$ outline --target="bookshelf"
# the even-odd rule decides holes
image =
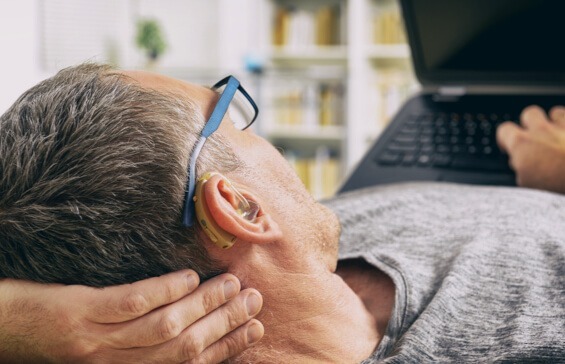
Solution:
[[[170,47],[155,71],[193,82],[210,85],[229,73],[235,75],[255,99],[261,110],[253,129],[270,140],[283,151],[302,173],[305,181],[328,181],[334,190],[353,168],[405,98],[414,91],[415,82],[411,73],[410,52],[405,43],[396,0],[173,0],[165,2],[142,0],[122,3],[117,7],[109,0],[99,6],[101,10],[87,15],[114,32],[114,43],[123,46],[117,59],[124,68],[136,68],[144,63],[132,43],[134,29],[130,20],[139,17],[154,17],[162,22]],[[64,56],[66,52],[56,55],[69,65],[87,54],[104,52],[105,32],[94,32],[88,27],[83,30],[92,35],[97,45],[94,50],[75,44],[72,34],[63,31],[56,33],[73,49],[68,60]],[[331,188],[312,187],[317,197],[323,197]],[[104,16],[106,8],[115,10],[110,23]],[[330,165],[327,175],[323,171],[326,165]]]
[[[250,92],[257,92],[261,111],[257,131],[278,147],[295,167],[299,175],[317,199],[332,195],[383,129],[397,109],[417,87],[412,71],[409,48],[406,44],[399,7],[396,0],[248,0],[242,1],[220,0],[219,6],[231,28],[224,27],[218,31],[228,39],[247,38],[238,55],[252,55],[253,63],[261,63],[261,71],[255,75],[257,87]],[[246,19],[239,22],[239,31],[234,31],[237,18],[232,15],[249,13]]]

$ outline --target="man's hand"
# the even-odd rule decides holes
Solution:
[[[548,116],[543,109],[537,106],[528,106],[521,114],[521,127],[509,122],[501,124],[497,130],[497,140],[500,148],[508,153],[510,158],[510,166],[517,172],[517,184],[521,186],[548,190],[565,194],[565,107],[559,106],[552,108]]]
[[[0,362],[47,362],[132,363],[170,363],[195,362],[216,363],[241,352],[261,338],[263,334],[263,325],[253,318],[259,311],[262,305],[262,298],[256,290],[248,289],[240,292],[240,283],[235,276],[228,274],[218,276],[198,286],[198,277],[194,272],[185,270],[131,284],[100,289],[80,286],[49,285],[6,279],[0,281]]]

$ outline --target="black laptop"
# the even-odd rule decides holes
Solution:
[[[341,188],[342,192],[379,184],[406,181],[439,181],[494,185],[515,185],[515,175],[508,165],[508,157],[498,149],[496,142],[496,128],[504,121],[518,122],[520,113],[527,105],[536,104],[548,110],[554,105],[565,104],[565,0],[400,0],[416,74],[422,86],[422,92],[407,101]]]

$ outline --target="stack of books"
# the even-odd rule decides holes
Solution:
[[[290,125],[310,127],[321,127],[338,125],[342,125],[344,116],[344,88],[342,83],[334,82],[306,81],[308,82],[290,83],[285,85],[274,91],[273,99],[274,119],[278,125]]]
[[[333,196],[337,190],[340,179],[340,174],[339,161],[327,147],[322,146],[317,148],[316,152],[314,157],[302,157],[295,152],[289,151],[285,153],[286,158],[293,167],[309,192],[318,200],[328,198]]]
[[[394,7],[392,8],[378,8],[373,17],[373,39],[375,44],[395,44],[406,43],[406,40],[402,17],[398,8]]]
[[[315,46],[326,46],[343,44],[342,25],[342,15],[341,6],[335,5],[322,6],[315,10],[312,10],[290,6],[280,6],[276,8],[273,30],[273,45],[278,47],[301,48]]]

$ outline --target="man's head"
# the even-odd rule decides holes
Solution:
[[[79,283],[100,286],[131,281],[183,268],[193,268],[205,277],[230,267],[233,257],[214,250],[197,228],[184,228],[180,221],[187,174],[188,157],[218,98],[214,91],[161,76],[142,72],[118,72],[103,66],[84,65],[63,71],[26,92],[0,119],[0,243],[0,269],[2,275],[48,282]],[[197,172],[216,171],[228,176],[242,189],[244,196],[259,203],[262,208],[257,219],[252,223],[238,219],[230,192],[221,176],[213,177],[203,190],[214,217],[222,228],[237,236],[239,242],[264,243],[280,240],[284,234],[298,237],[296,226],[308,225],[315,229],[320,228],[325,217],[282,158],[270,144],[248,131],[242,132],[225,120],[209,139],[198,158]]]

